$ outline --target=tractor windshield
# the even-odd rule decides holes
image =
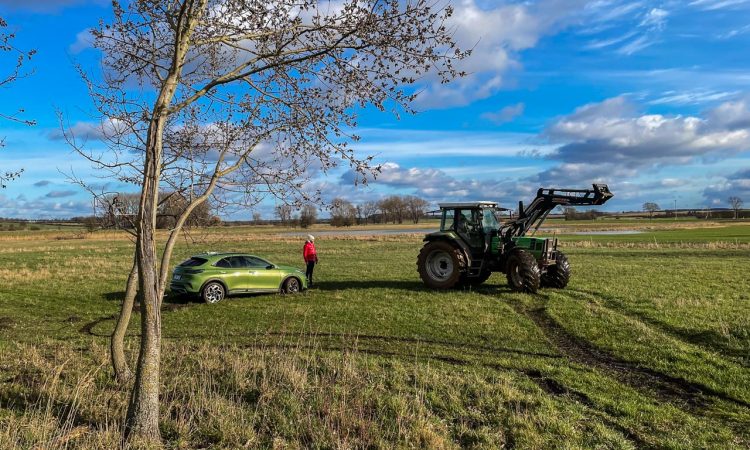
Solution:
[[[487,208],[489,209],[483,209],[483,214],[482,225],[485,232],[492,230],[499,230],[499,224],[495,215],[495,210]]]

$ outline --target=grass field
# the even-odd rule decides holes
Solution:
[[[502,448],[750,448],[750,224],[723,222],[553,223],[573,264],[574,277],[566,290],[543,290],[537,295],[512,293],[499,273],[476,290],[440,292],[424,289],[414,266],[421,243],[419,234],[319,237],[318,288],[296,296],[271,295],[235,297],[215,305],[167,298],[162,316],[164,341],[162,434],[169,448]],[[133,251],[125,235],[41,230],[0,234],[0,448],[111,448],[118,445],[128,393],[111,379],[107,348]],[[173,262],[206,250],[236,250],[257,253],[277,262],[300,265],[301,240],[268,228],[220,228],[199,232],[179,245]],[[646,232],[632,235],[565,235],[579,229],[621,229],[630,226]],[[135,314],[127,344],[132,361],[137,350],[138,318]]]

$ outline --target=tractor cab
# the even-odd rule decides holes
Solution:
[[[473,248],[480,248],[490,241],[492,235],[497,233],[500,225],[494,212],[501,210],[496,202],[482,201],[476,202],[446,203],[438,204],[442,212],[441,228],[441,232],[453,232],[457,234]]]

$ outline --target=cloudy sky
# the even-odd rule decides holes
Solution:
[[[617,196],[606,207],[610,210],[636,210],[646,201],[677,208],[727,207],[728,196],[739,196],[750,204],[750,58],[750,0],[637,1],[625,0],[539,0],[533,1],[453,0],[455,37],[464,48],[474,47],[473,56],[460,64],[470,75],[450,85],[426,85],[416,103],[421,114],[399,118],[369,110],[359,119],[361,140],[356,146],[361,155],[375,155],[383,173],[366,187],[352,188],[354,177],[345,167],[317,176],[310,185],[321,189],[327,199],[342,195],[356,202],[392,193],[419,195],[432,201],[477,199],[498,200],[507,205],[529,199],[538,187],[585,187],[594,182],[606,182]],[[89,48],[87,30],[110,15],[109,2],[101,0],[0,0],[0,14],[16,35],[15,46],[38,51],[29,66],[34,71],[11,87],[0,90],[0,113],[8,115],[24,108],[24,118],[36,120],[38,125],[29,127],[0,118],[0,135],[6,146],[0,150],[0,172],[24,168],[23,176],[0,191],[0,217],[52,218],[91,214],[91,197],[67,180],[71,173],[94,184],[110,181],[101,178],[61,140],[55,110],[63,111],[69,123],[86,123],[92,119],[87,92],[74,68],[74,62],[95,63],[99,55]],[[251,212],[238,211],[231,218],[250,218]],[[261,208],[268,217],[274,202],[269,201]],[[10,66],[4,58],[0,67]]]

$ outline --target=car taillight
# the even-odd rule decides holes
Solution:
[[[183,273],[188,274],[199,274],[205,271],[201,269],[185,269],[184,268]]]

